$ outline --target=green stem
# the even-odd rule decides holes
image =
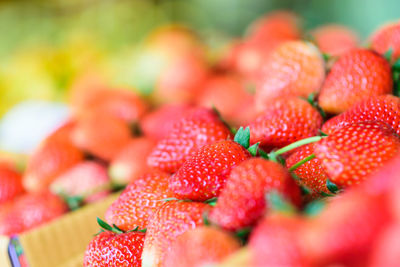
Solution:
[[[302,165],[307,162],[315,158],[316,156],[315,154],[311,154],[311,155],[305,158],[293,165],[289,168],[289,171],[293,171],[295,170]]]
[[[292,150],[301,146],[312,143],[317,142],[326,137],[322,136],[313,136],[315,137],[311,137],[300,140],[282,148],[276,151],[275,150],[275,154],[280,155]]]

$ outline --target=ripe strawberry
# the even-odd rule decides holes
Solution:
[[[172,243],[170,251],[166,256],[165,262],[162,266],[169,267],[201,267],[201,266],[218,264],[222,260],[240,248],[240,242],[228,233],[220,229],[212,227],[201,226],[187,231],[181,235]]]
[[[131,140],[117,155],[110,164],[109,171],[111,177],[112,183],[120,185],[125,185],[137,178],[137,177],[150,168],[147,165],[147,158],[150,153],[156,145],[155,141],[149,138],[145,137],[138,137]]]
[[[183,162],[187,160],[197,149],[207,144],[213,143],[217,141],[224,140],[232,136],[228,128],[219,119],[216,113],[208,109],[202,108],[198,108],[180,120],[173,128],[165,139],[160,140],[147,159],[148,165],[170,173],[174,173],[179,169]]]
[[[370,262],[368,266],[371,267],[379,267],[383,266],[388,267],[396,267],[400,261],[400,240],[398,237],[400,234],[400,227],[398,222],[387,227],[380,235],[377,241],[375,242],[373,250],[370,258],[371,258]]]
[[[50,185],[50,190],[54,193],[66,198],[79,198],[80,202],[85,202],[87,203],[94,202],[109,194],[110,190],[110,180],[107,174],[106,168],[102,165],[93,161],[84,161],[77,164],[66,171],[56,178]]]
[[[203,225],[203,221],[202,217],[204,212],[206,212],[211,208],[207,204],[195,202],[169,201],[158,208],[156,212],[152,217],[148,225],[146,235],[142,257],[142,267],[157,267],[161,266],[170,250],[172,242],[180,235],[189,230],[199,226]]]
[[[172,192],[168,188],[169,174],[155,170],[151,170],[139,177],[126,187],[126,188],[118,198],[107,210],[105,217],[108,223],[117,225],[120,228],[124,230],[129,230],[138,227],[142,229],[147,227],[148,222],[159,206],[160,207],[164,203],[163,199],[170,198],[174,196]]]
[[[155,140],[160,140],[166,138],[171,130],[175,124],[181,120],[185,115],[191,112],[194,108],[188,105],[184,104],[166,104],[161,106],[155,110],[149,113],[144,116],[140,123],[141,128],[145,136],[149,137]]]
[[[203,201],[218,196],[221,190],[224,186],[231,169],[251,156],[249,152],[241,145],[231,140],[225,140],[204,146],[195,152],[192,157],[185,161],[181,167],[170,179],[170,188],[179,198]]]
[[[0,212],[0,234],[5,235],[12,235],[21,233],[57,218],[67,211],[67,207],[62,199],[55,195],[54,195],[47,191],[43,191],[39,193],[29,193],[18,197],[11,202],[7,202],[5,208],[2,207],[3,211]]]
[[[380,122],[362,122],[348,125],[342,128],[315,144],[315,153],[331,181],[340,187],[347,187],[361,182],[368,178],[368,174],[374,172],[399,152],[400,148],[400,138],[388,125]]]
[[[98,267],[121,266],[141,267],[141,257],[145,235],[142,231],[137,231],[137,230],[125,232],[119,230],[108,225],[104,222],[102,222],[104,229],[91,240],[87,247],[85,252],[83,266],[88,267],[96,266]]]
[[[264,213],[266,209],[265,194],[275,190],[283,194],[286,199],[293,200],[296,204],[300,204],[300,190],[288,173],[280,164],[260,158],[251,158],[242,162],[232,170],[213,210],[210,215],[210,220],[223,227],[230,230],[236,230],[253,225]]]
[[[208,75],[208,71],[206,63],[204,59],[200,57],[188,54],[172,61],[160,74],[156,83],[153,95],[155,102],[160,103],[192,103],[195,97],[201,89],[201,85]]]
[[[391,126],[396,133],[400,135],[400,98],[396,97],[392,95],[381,95],[383,96],[372,97],[358,103],[348,110],[340,115],[336,116],[329,120],[323,125],[322,130],[325,134],[330,134],[339,129],[347,125],[358,122],[369,121],[376,121],[385,123]]]
[[[356,49],[342,55],[339,59],[332,67],[321,90],[318,101],[323,110],[327,112],[336,114],[346,111],[358,102],[371,97],[375,97],[379,95],[388,94],[392,92],[393,83],[390,64],[382,57],[371,51],[364,49]]]
[[[250,26],[245,40],[233,46],[230,53],[225,60],[225,63],[232,68],[248,79],[253,80],[257,77],[260,67],[274,49],[281,44],[285,42],[300,39],[301,33],[299,19],[296,14],[285,11],[278,11],[270,13],[266,16],[256,21]]]
[[[259,142],[262,147],[267,149],[278,148],[288,145],[296,141],[309,137],[317,135],[318,131],[322,124],[322,118],[318,111],[311,106],[308,102],[299,98],[291,98],[287,99],[280,99],[268,106],[263,112],[258,115],[254,121],[249,124],[251,135],[251,145]]]
[[[313,158],[300,166],[293,171],[293,172],[298,179],[295,180],[299,185],[304,186],[311,190],[309,198],[317,198],[321,197],[321,193],[331,194],[326,185],[328,177],[321,164],[320,160],[317,158]],[[286,160],[286,166],[290,169],[294,165],[299,162],[314,154],[314,149],[315,143],[300,147],[293,152]]]
[[[333,265],[348,266],[367,266],[368,255],[370,254],[372,246],[382,231],[391,220],[384,195],[371,195],[364,191],[358,190],[350,190],[339,197],[332,200],[320,214],[309,220],[301,235],[302,242],[307,251],[307,255],[311,258],[314,266],[329,266]]]
[[[289,217],[279,214],[274,214],[262,220],[253,231],[250,237],[249,244],[252,253],[252,262],[251,266],[258,267],[271,266],[283,266],[304,267],[311,266],[305,253],[304,253],[302,244],[303,242],[300,238],[300,233],[305,223],[301,217]]]
[[[22,193],[23,193],[24,189],[22,185],[22,178],[20,173],[19,173],[10,166],[9,165],[4,163],[0,163],[0,205],[1,205],[5,202],[10,200],[14,198],[18,195]]]
[[[393,53],[392,55],[392,59],[397,59],[400,55],[400,22],[394,22],[389,24],[388,24],[381,27],[372,35],[371,40],[371,48],[375,51],[382,55],[383,55],[391,49],[392,49]]]
[[[348,27],[336,24],[329,24],[318,27],[311,32],[311,35],[315,41],[316,44],[322,52],[327,54],[331,56],[339,56],[357,47],[359,40],[358,35],[352,30]]]
[[[290,42],[285,42],[274,50],[261,68],[261,73],[257,82],[256,97],[256,110],[262,111],[277,99],[291,97],[307,97],[312,93],[318,93],[325,77],[324,61],[322,55],[316,46],[310,43],[302,41],[294,41]]]
[[[124,121],[116,117],[105,115],[106,114],[101,115],[101,120],[96,114],[92,114],[79,119],[75,128],[72,134],[72,138],[75,144],[82,149],[100,158],[108,161],[113,159],[121,150],[125,146],[130,142],[131,134],[128,124]]]
[[[245,89],[243,84],[239,79],[239,78],[232,75],[223,75],[215,75],[206,80],[204,84],[203,89],[197,99],[197,105],[211,108],[214,106],[221,114],[223,118],[230,122],[240,122],[247,119],[247,117],[251,117],[253,112],[252,107],[253,98]]]
[[[127,89],[122,89],[108,88],[103,82],[96,80],[90,80],[97,78],[85,77],[71,90],[70,104],[73,112],[77,117],[86,116],[89,114],[108,114],[124,120],[128,122],[136,121],[147,111],[147,106],[143,100],[132,91]]]
[[[76,164],[82,161],[84,157],[82,152],[68,141],[54,140],[56,141],[51,141],[42,143],[31,156],[28,162],[26,171],[23,178],[23,184],[26,190],[31,191],[40,191],[47,188],[50,183],[59,175]]]

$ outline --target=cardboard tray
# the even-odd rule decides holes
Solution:
[[[93,237],[99,231],[99,227],[97,224],[96,217],[104,218],[105,211],[114,200],[118,197],[119,193],[116,193],[97,203],[92,204],[75,211],[68,213],[61,217],[49,223],[22,234],[18,236],[19,241],[22,246],[26,259],[30,267],[73,267],[82,266],[83,255],[87,245]],[[5,267],[11,266],[11,257],[13,266],[20,266],[20,262],[16,262],[16,257],[9,253],[12,249],[13,244],[9,242],[8,237],[0,237],[0,266]],[[7,251],[9,244],[12,248]]]

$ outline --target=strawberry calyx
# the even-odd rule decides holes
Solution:
[[[316,200],[307,204],[303,211],[304,214],[311,217],[316,216],[320,213],[322,212],[326,205],[326,202],[322,200]]]
[[[325,112],[319,105],[317,100],[316,95],[315,93],[311,93],[306,100],[306,101],[320,113],[321,117],[325,120],[327,116]]]
[[[266,193],[264,197],[267,204],[268,204],[269,210],[276,211],[282,213],[289,214],[293,214],[297,212],[297,208],[284,198],[281,193],[277,192],[276,190],[272,190],[272,191]]]
[[[340,191],[337,185],[328,179],[326,181],[326,186],[330,192],[334,193],[332,194],[336,194]]]
[[[138,226],[132,230],[126,231],[123,230],[116,225],[114,223],[112,226],[98,217],[97,218],[97,222],[101,228],[98,234],[102,233],[103,232],[108,231],[112,232],[116,234],[120,234],[132,232],[137,232],[146,233],[147,228],[141,229],[140,230]]]
[[[258,151],[259,151],[259,146],[260,142],[257,143],[250,146],[250,129],[251,128],[247,127],[246,128],[240,127],[237,131],[234,137],[234,141],[242,146],[249,151],[249,152],[252,156],[256,156]]]

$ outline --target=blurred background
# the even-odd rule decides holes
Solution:
[[[386,22],[400,18],[400,0],[325,0],[152,0],[91,0],[17,1],[0,1],[0,117],[3,118],[0,127],[0,150],[26,151],[33,147],[41,137],[43,132],[68,113],[67,107],[60,104],[43,104],[29,101],[28,106],[5,115],[15,105],[27,100],[65,102],[70,88],[83,74],[94,73],[113,86],[136,88],[141,94],[145,94],[150,90],[154,65],[148,56],[143,59],[141,45],[146,36],[159,26],[174,23],[183,24],[195,30],[207,46],[210,60],[228,45],[231,40],[245,35],[247,27],[256,19],[272,10],[283,9],[294,11],[302,18],[305,32],[320,25],[334,22],[347,26],[355,31],[363,43],[375,29]],[[39,130],[35,137],[34,129],[39,128],[40,120],[36,118],[43,118],[43,131]],[[21,143],[26,137],[26,129],[30,129],[31,140]],[[25,117],[28,112],[32,117]]]

